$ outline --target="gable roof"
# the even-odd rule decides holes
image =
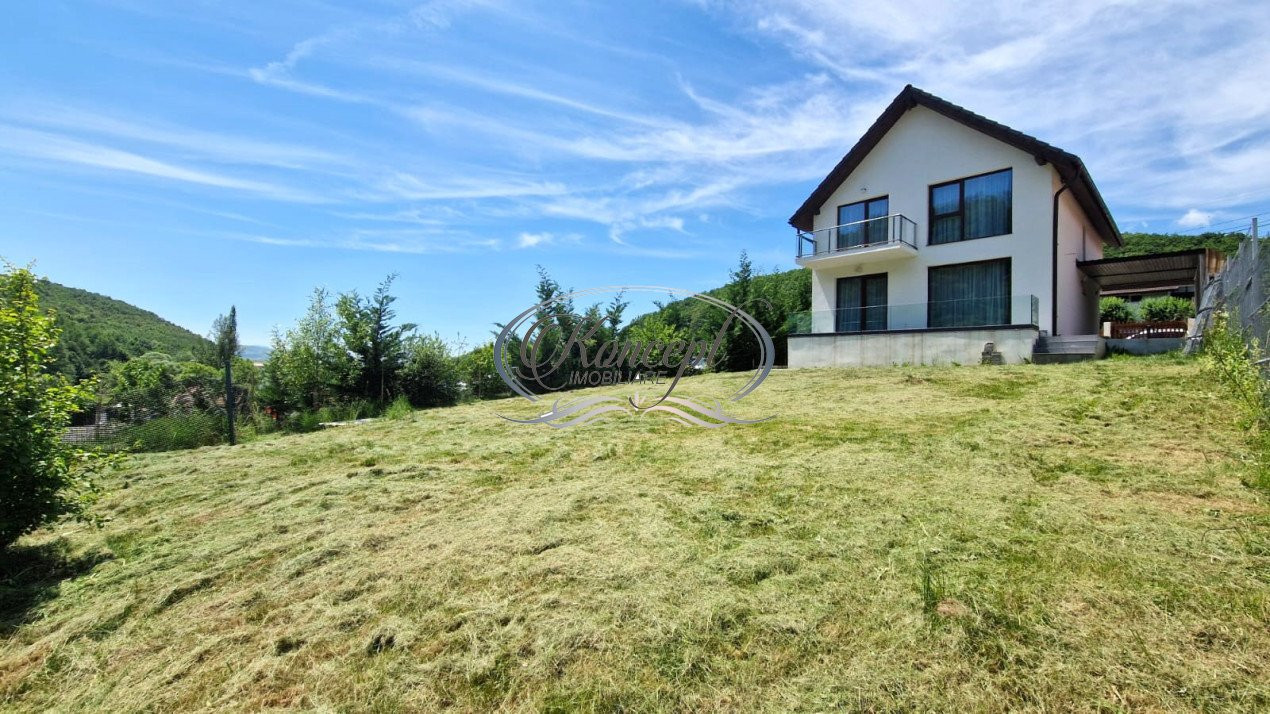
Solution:
[[[907,111],[920,105],[1029,154],[1041,165],[1048,163],[1053,165],[1103,240],[1118,245],[1122,243],[1120,233],[1090,175],[1079,157],[1028,135],[965,109],[910,85],[906,85],[874,123],[790,218],[789,223],[799,230],[813,231],[813,218],[820,208]]]

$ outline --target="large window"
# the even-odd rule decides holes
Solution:
[[[887,242],[887,222],[884,218],[888,215],[889,201],[886,196],[841,206],[838,209],[837,249],[841,250],[845,248]]]
[[[854,332],[887,329],[887,274],[882,274],[844,278],[839,278],[837,282],[837,305],[835,327],[837,332]]]
[[[928,271],[928,327],[960,327],[1010,324],[1011,260],[1006,259],[932,267]]]
[[[1012,169],[991,173],[937,185],[930,187],[930,225],[929,244],[941,244],[1006,234],[1012,232]]]

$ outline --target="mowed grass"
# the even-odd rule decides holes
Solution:
[[[1270,704],[1270,521],[1263,493],[1242,484],[1253,477],[1233,407],[1192,361],[1150,358],[1052,366],[779,371],[736,408],[743,417],[777,416],[768,423],[711,430],[681,427],[661,418],[629,418],[563,431],[505,423],[495,412],[526,411],[512,400],[416,413],[408,419],[132,459],[99,509],[111,519],[102,529],[72,524],[29,537],[5,565],[0,632],[0,706],[6,709],[75,711],[312,709],[332,711],[463,710],[623,711],[1028,710],[1042,711],[1265,710]]]

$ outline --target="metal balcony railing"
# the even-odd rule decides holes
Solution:
[[[786,326],[788,335],[839,333],[860,333],[937,328],[969,328],[1024,324],[1037,325],[1039,318],[1039,299],[1033,295],[1015,295],[971,298],[918,303],[884,304],[798,312],[789,316]]]
[[[797,258],[820,257],[890,244],[905,244],[917,249],[917,223],[900,214],[894,214],[854,222],[809,232],[800,230],[797,235]]]

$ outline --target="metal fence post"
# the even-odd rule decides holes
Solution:
[[[224,375],[225,383],[225,398],[228,441],[231,446],[236,444],[235,426],[236,406],[233,393],[232,372],[232,357],[226,358]]]

